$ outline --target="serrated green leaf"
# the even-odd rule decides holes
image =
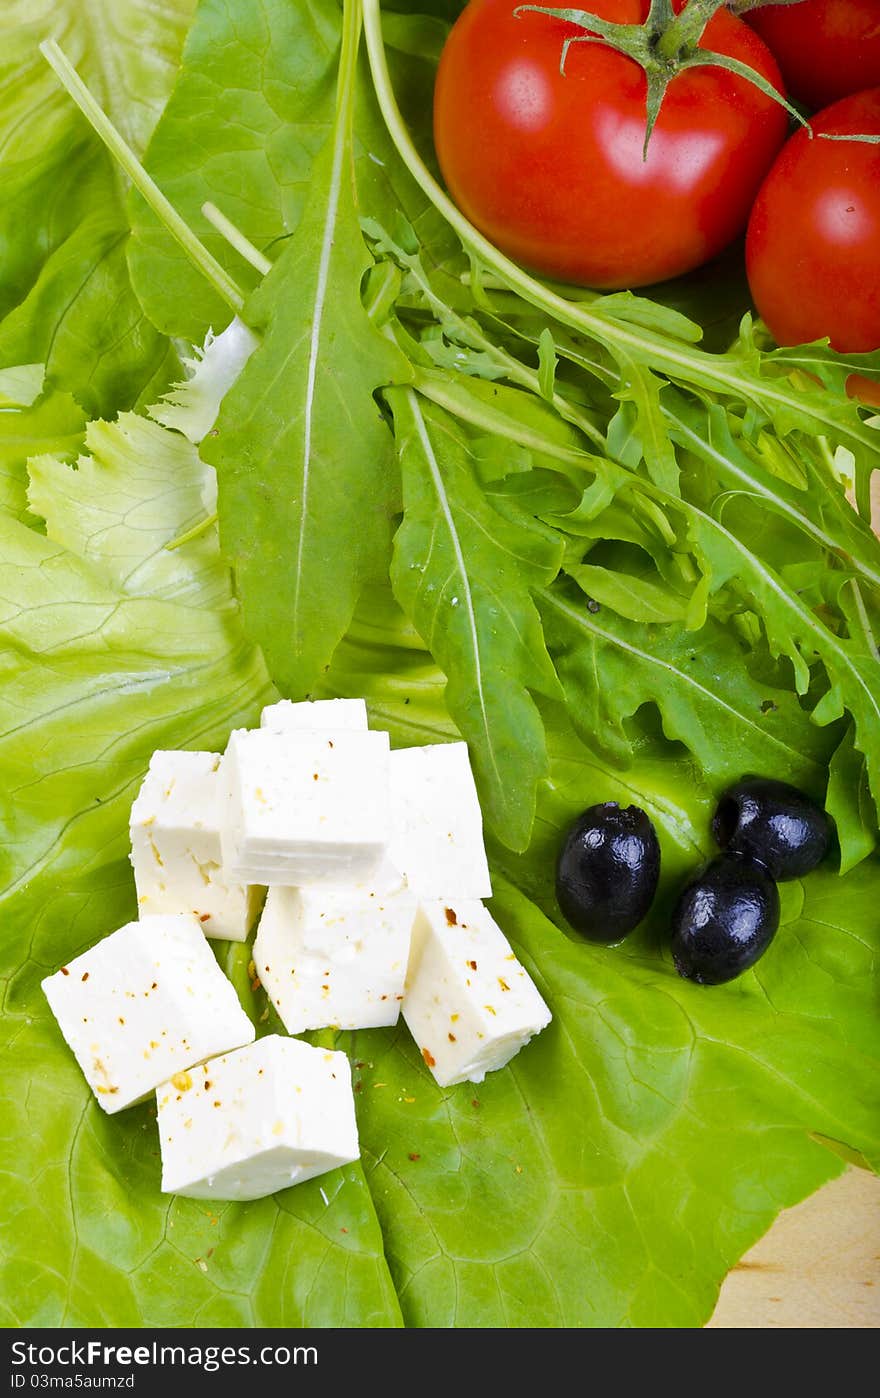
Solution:
[[[548,644],[565,690],[570,719],[585,741],[597,743],[620,762],[632,761],[635,751],[627,723],[644,704],[657,704],[667,737],[685,744],[710,779],[720,783],[752,771],[792,782],[821,796],[829,744],[791,693],[751,675],[743,652],[727,629],[711,621],[693,635],[674,625],[647,625],[630,621],[603,609],[592,613],[583,598],[562,587],[542,593],[541,608]]]
[[[56,453],[68,458],[75,456],[82,443],[86,422],[84,413],[70,394],[50,391],[31,406],[23,409],[0,412],[0,510],[22,520],[27,518],[27,480],[26,461],[32,455],[48,452]]]
[[[201,461],[194,446],[181,436],[135,414],[122,414],[113,424],[93,420],[85,430],[86,454],[72,466],[52,456],[36,456],[29,463],[31,509],[46,520],[46,536],[85,559],[99,576],[121,593],[188,602],[200,607],[221,607],[229,601],[230,586],[227,567],[221,560],[214,529],[199,535],[183,550],[165,548],[199,522],[212,509],[216,487],[213,470]]]
[[[674,496],[679,494],[679,470],[662,409],[661,392],[669,387],[641,363],[621,353],[621,385],[615,396],[622,402],[623,423],[618,428],[616,437],[609,431],[609,447],[616,456],[615,445],[620,443],[620,449],[625,451],[626,465],[637,465],[639,457],[644,459],[649,478],[663,491]],[[638,443],[638,454],[635,460],[632,448],[622,448],[624,432],[628,443]],[[631,405],[631,411],[627,414],[626,407]]]

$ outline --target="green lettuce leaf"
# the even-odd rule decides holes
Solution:
[[[176,355],[146,318],[132,291],[124,256],[128,227],[123,208],[125,189],[112,163],[60,88],[36,47],[46,37],[58,38],[121,130],[138,151],[143,148],[171,86],[178,54],[196,0],[172,0],[158,7],[145,0],[124,0],[110,12],[102,0],[11,0],[0,12],[0,80],[5,96],[0,119],[0,173],[4,194],[0,216],[0,366],[45,362],[48,385],[72,393],[90,414],[110,413],[156,396],[175,371]]]
[[[85,414],[70,393],[50,391],[25,408],[0,410],[0,510],[20,519],[27,519],[27,461],[30,456],[48,452],[70,457],[75,455],[82,443],[86,422]]]
[[[2,1150],[8,1216],[15,1219],[14,1240],[3,1256],[2,1317],[7,1325],[395,1325],[401,1318],[362,1170],[356,1165],[297,1194],[231,1210],[159,1196],[154,1108],[134,1108],[119,1131],[88,1096],[41,993],[40,978],[136,914],[127,829],[129,807],[154,748],[223,748],[231,727],[257,721],[260,706],[274,696],[259,655],[244,638],[214,531],[167,553],[161,547],[196,510],[207,470],[188,441],[144,419],[127,417],[114,424],[92,423],[88,434],[95,456],[79,458],[78,469],[45,457],[35,464],[31,503],[46,513],[46,537],[0,515],[0,624],[5,675],[0,711],[3,828],[11,833],[0,851],[6,993],[2,1031],[4,1051],[16,1061],[2,1107],[7,1125]],[[256,1018],[254,995],[244,1002]]]
[[[784,925],[758,969],[714,992],[678,980],[663,946],[662,911],[623,949],[594,948],[567,937],[552,921],[552,849],[559,827],[588,801],[621,796],[621,777],[574,737],[557,708],[545,711],[552,779],[542,790],[535,844],[526,856],[493,856],[494,911],[551,1004],[555,1022],[510,1065],[478,1086],[438,1089],[404,1028],[338,1036],[354,1067],[363,1162],[253,1205],[219,1205],[160,1196],[154,1119],[148,1106],[109,1120],[92,1100],[42,1001],[39,978],[134,912],[125,823],[135,784],[154,744],[220,744],[229,725],[254,719],[266,683],[233,671],[218,694],[216,672],[193,677],[169,667],[168,624],[181,605],[160,603],[162,678],[153,657],[108,650],[108,629],[96,630],[108,595],[83,562],[16,524],[27,557],[43,565],[35,603],[50,620],[57,605],[88,612],[76,650],[78,683],[8,691],[37,714],[29,730],[39,761],[16,734],[0,751],[5,776],[11,769],[37,816],[17,847],[4,900],[9,987],[2,1030],[18,1067],[5,1107],[12,1129],[4,1146],[16,1226],[2,1291],[7,1324],[286,1326],[692,1326],[707,1319],[725,1272],[779,1211],[843,1169],[843,1161],[812,1138],[846,1141],[869,1161],[880,1161],[876,1068],[880,1050],[868,968],[876,939],[876,871],[867,862],[841,883],[833,872],[815,874],[787,904]],[[356,676],[374,717],[400,712],[415,729],[392,727],[396,741],[447,735],[434,718],[443,682],[401,618],[375,593],[327,677],[328,692]],[[660,832],[664,859],[663,907],[698,854],[691,831],[708,824],[709,794],[665,744],[644,738],[639,768],[625,779],[627,793],[649,810]],[[52,789],[52,779],[74,734],[77,762]],[[46,577],[61,568],[63,601],[47,606]],[[35,629],[33,611],[12,622],[19,647]],[[263,992],[245,992],[245,1004],[259,1020]],[[65,653],[54,646],[46,661],[60,675]],[[117,606],[156,607],[152,599],[116,599]],[[48,802],[52,842],[42,843]],[[411,654],[408,678],[396,661]]]

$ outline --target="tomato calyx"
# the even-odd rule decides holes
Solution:
[[[709,66],[724,68],[749,82],[781,106],[812,134],[808,122],[773,85],[754,69],[731,56],[700,47],[699,41],[714,14],[724,6],[727,0],[689,0],[676,15],[672,0],[651,0],[648,15],[643,24],[626,24],[606,20],[585,9],[554,8],[533,4],[520,4],[513,10],[514,15],[531,12],[562,20],[584,31],[564,38],[560,55],[560,73],[564,74],[567,55],[573,44],[583,42],[603,44],[625,55],[641,66],[646,76],[646,128],[642,159],[647,159],[649,143],[669,84],[681,73],[691,68]]]

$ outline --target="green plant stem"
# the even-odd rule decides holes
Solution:
[[[183,546],[204,533],[218,522],[218,513],[215,511],[205,517],[190,528],[164,545],[165,551],[173,551]]]
[[[264,276],[271,270],[272,262],[252,244],[235,224],[211,201],[206,201],[201,208],[203,215],[240,256]]]
[[[243,307],[245,298],[241,290],[184,221],[148,174],[135,154],[103,111],[56,41],[49,39],[39,45],[40,51],[70,96],[158,218],[180,245],[195,266],[234,312],[239,313]]]

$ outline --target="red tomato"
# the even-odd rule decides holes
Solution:
[[[749,13],[745,20],[764,40],[776,59],[790,93],[812,109],[819,109],[851,93],[880,84],[880,0],[801,0],[794,5],[767,5]]]
[[[758,311],[779,344],[792,345],[828,337],[835,350],[858,352],[880,349],[880,145],[822,140],[818,132],[880,134],[880,87],[846,97],[810,120],[816,136],[810,141],[807,131],[799,131],[785,144],[758,193],[749,223],[746,244],[746,266],[750,288]],[[863,380],[862,386],[851,383],[849,388],[870,401],[869,392],[877,393],[877,385]]]
[[[676,276],[714,257],[744,228],[756,190],[785,138],[788,119],[782,107],[746,81],[720,69],[706,67],[685,71],[670,83],[645,161],[642,154],[646,125],[644,72],[634,61],[594,41],[572,44],[563,76],[559,71],[563,40],[580,32],[572,24],[537,13],[514,14],[516,0],[472,0],[451,30],[439,63],[434,102],[434,131],[437,154],[448,189],[460,208],[499,248],[528,267],[558,279],[601,288],[634,287]],[[781,90],[780,72],[763,43],[747,26],[723,9],[712,18],[701,43],[750,65]],[[596,0],[594,12],[613,21],[636,23],[645,19],[649,0]]]

